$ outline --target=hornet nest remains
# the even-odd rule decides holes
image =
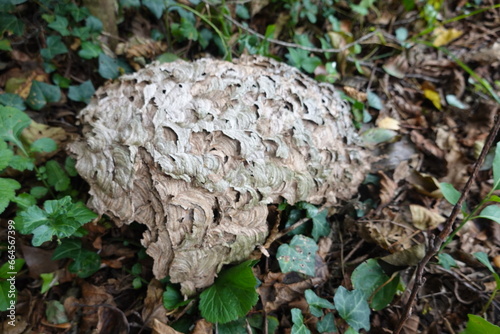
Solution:
[[[148,227],[141,241],[154,261],[153,273],[158,278],[170,276],[171,281],[181,283],[183,294],[188,295],[211,284],[222,265],[246,259],[255,247],[263,243],[268,233],[268,204],[286,201],[291,204],[301,201],[330,205],[351,198],[369,168],[367,154],[358,145],[358,139],[346,104],[330,84],[318,83],[290,66],[262,57],[243,57],[233,63],[211,59],[201,59],[195,62],[176,61],[171,63],[155,64],[101,87],[92,101],[80,114],[84,135],[68,147],[77,160],[76,169],[90,185],[90,207],[100,214],[106,214],[119,226],[136,221]]]

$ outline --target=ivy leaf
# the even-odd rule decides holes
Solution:
[[[370,309],[368,304],[364,297],[364,293],[359,290],[355,290],[349,291],[340,285],[334,296],[334,303],[339,314],[351,327],[357,331],[363,328],[369,331],[370,329]]]
[[[220,273],[213,285],[201,293],[199,306],[202,316],[208,321],[214,323],[226,323],[234,320],[247,314],[256,303],[258,299],[258,295],[255,288],[257,281],[252,271],[251,267],[255,261],[246,261],[238,265]]]
[[[9,107],[4,107],[0,106],[0,139],[12,142],[19,147],[23,147],[21,142],[19,138],[22,131],[31,124],[31,119],[23,112],[15,108]]]
[[[372,92],[373,91],[368,91],[367,94],[367,99],[369,106],[377,110],[379,110],[383,109],[383,104],[381,100],[378,95]]]
[[[4,93],[0,95],[0,104],[4,105],[5,106],[12,107],[18,109],[22,111],[26,109],[24,102],[24,101],[19,95],[11,93]]]
[[[58,86],[61,88],[68,88],[71,81],[70,79],[63,76],[57,73],[55,73],[52,77],[52,81]]]
[[[57,143],[51,138],[44,137],[37,140],[31,144],[30,148],[32,152],[52,152],[56,150],[57,148]]]
[[[500,206],[496,205],[489,205],[481,211],[481,213],[476,217],[480,218],[484,218],[489,219],[496,222],[500,224]]]
[[[291,332],[293,334],[309,334],[311,333],[309,329],[306,326],[303,321],[303,316],[301,310],[297,308],[293,308],[291,311],[293,324]]]
[[[289,245],[285,243],[278,248],[277,257],[281,270],[284,274],[293,271],[305,274],[313,277],[315,273],[315,255],[318,248],[314,240],[302,235],[296,235],[291,241]]]
[[[60,100],[61,96],[61,91],[59,87],[42,82],[37,81],[33,81],[30,92],[27,98],[26,102],[31,108],[35,110],[39,110],[43,108],[47,103],[52,102],[56,102]]]
[[[71,100],[81,102],[88,104],[95,91],[95,89],[91,81],[89,80],[86,81],[80,85],[76,86],[70,86],[69,89],[68,96]]]
[[[67,53],[68,51],[67,47],[66,46],[62,41],[61,36],[49,36],[46,40],[47,48],[40,49],[40,53],[45,60],[49,60],[53,58],[57,55]]]
[[[15,197],[15,191],[21,188],[21,185],[16,180],[12,179],[4,178],[0,178],[0,213],[1,213],[6,209],[9,204],[9,202],[13,200]]]
[[[83,41],[85,42],[82,42],[81,49],[78,53],[78,54],[81,58],[88,59],[96,58],[97,57],[103,52],[100,46],[92,42],[87,41]]]
[[[83,27],[77,27],[72,29],[72,35],[78,38],[83,41],[88,40],[90,37],[91,32],[89,27],[85,26]]]
[[[317,317],[319,317],[323,316],[323,309],[334,309],[335,307],[332,303],[325,299],[318,296],[313,290],[309,289],[305,291],[305,296],[306,300],[309,305],[309,307],[311,314]]]
[[[70,180],[67,174],[57,161],[53,160],[49,160],[45,165],[46,169],[46,173],[47,179],[48,184],[58,191],[64,191],[68,189],[70,182]]]
[[[188,304],[193,299],[184,300],[183,296],[180,291],[170,284],[168,284],[164,293],[163,294],[163,306],[168,310],[174,310],[179,307],[181,307]]]
[[[356,290],[359,290],[363,293],[366,300],[371,300],[370,306],[376,310],[380,310],[386,307],[392,300],[398,289],[399,279],[394,278],[389,282],[390,278],[375,259],[369,259],[358,266],[354,271],[351,278],[353,286]]]
[[[132,7],[135,8],[140,7],[140,0],[120,0],[120,5],[124,8]]]
[[[14,155],[13,150],[9,148],[7,144],[4,140],[0,140],[0,171],[6,168],[9,164],[11,160]]]
[[[337,327],[336,329],[333,313],[327,313],[317,324],[317,328],[318,332],[323,333],[328,333],[337,332]]]
[[[118,65],[117,60],[110,57],[103,53],[99,54],[99,67],[98,71],[101,76],[106,79],[113,79],[118,77],[119,75],[119,69]]]
[[[149,0],[143,2],[143,5],[149,9],[156,17],[157,19],[161,18],[165,9],[165,1],[163,0]]]
[[[62,16],[56,15],[55,19],[56,20],[47,25],[50,27],[50,28],[58,32],[63,36],[69,36],[70,32],[67,28],[69,23],[67,19],[66,18]]]
[[[74,4],[70,4],[72,5],[69,5],[69,11],[71,15],[76,22],[79,22],[86,18],[90,16],[90,11],[85,7],[79,7]]]
[[[24,23],[14,15],[6,13],[0,13],[0,36],[1,36],[7,31],[8,31],[18,36],[22,36],[24,31]]]
[[[94,34],[99,34],[101,33],[103,29],[103,25],[100,19],[92,15],[90,15],[86,20],[86,27],[88,27],[89,28],[91,33]]]

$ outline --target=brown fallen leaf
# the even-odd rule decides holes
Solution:
[[[444,159],[444,152],[440,148],[436,146],[432,140],[426,138],[420,133],[415,130],[411,130],[410,137],[413,143],[422,151],[427,154],[435,157],[439,159]]]
[[[154,319],[153,321],[152,334],[182,334],[182,333],[175,330],[171,327],[162,322],[157,319]]]
[[[111,333],[122,334],[128,334],[130,330],[129,324],[124,312],[114,306],[106,305],[99,307],[98,312],[98,322],[96,330],[97,334],[107,334]]]
[[[167,322],[166,312],[163,303],[163,295],[164,289],[161,283],[157,279],[152,279],[148,285],[146,298],[144,300],[144,306],[141,315],[145,325],[152,327],[156,321],[163,323]]]
[[[438,213],[432,211],[422,206],[414,204],[411,204],[410,207],[412,218],[412,222],[415,227],[421,230],[431,230],[436,228],[446,220],[445,218]]]
[[[440,189],[439,181],[434,177],[428,174],[417,172],[419,171],[413,171],[409,176],[408,180],[413,187],[420,193],[433,198],[442,198],[443,196]]]
[[[423,243],[412,246],[408,249],[402,250],[381,258],[379,259],[394,266],[400,267],[405,266],[416,266],[425,255],[426,247],[424,243]]]
[[[199,319],[201,320],[196,321],[195,327],[191,333],[192,334],[212,334],[213,331],[212,324],[208,322],[204,319]]]
[[[397,184],[389,177],[383,172],[379,170],[378,174],[380,177],[380,195],[381,205],[385,205],[390,203],[393,199],[395,195],[395,192],[397,188]]]

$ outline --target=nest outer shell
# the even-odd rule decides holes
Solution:
[[[77,161],[76,169],[89,184],[91,197],[88,205],[98,213],[107,215],[119,226],[136,221],[148,227],[141,241],[154,261],[153,273],[158,278],[170,276],[171,281],[181,283],[183,294],[188,295],[211,284],[222,265],[246,259],[256,246],[263,243],[268,233],[267,205],[284,201],[293,204],[299,201],[332,205],[351,198],[369,167],[366,151],[361,148],[346,105],[332,85],[318,83],[290,66],[262,57],[243,57],[233,63],[219,60],[203,59],[193,62],[155,63],[131,75],[127,75],[98,89],[92,101],[80,114],[84,134],[68,147]]]

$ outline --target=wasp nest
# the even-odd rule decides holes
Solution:
[[[265,241],[268,231],[266,220],[269,203],[306,201],[315,204],[333,204],[351,198],[368,169],[365,152],[357,145],[358,140],[351,122],[348,108],[331,85],[318,83],[291,67],[266,58],[244,57],[232,63],[213,59],[202,59],[195,62],[178,61],[171,63],[155,64],[100,88],[92,102],[80,113],[84,135],[69,146],[77,160],[76,169],[91,186],[89,206],[98,213],[109,215],[118,226],[136,221],[148,227],[141,241],[154,261],[154,274],[158,279],[169,275],[172,282],[180,282],[185,295],[192,294],[196,289],[210,285],[222,265],[246,259],[254,248]]]

